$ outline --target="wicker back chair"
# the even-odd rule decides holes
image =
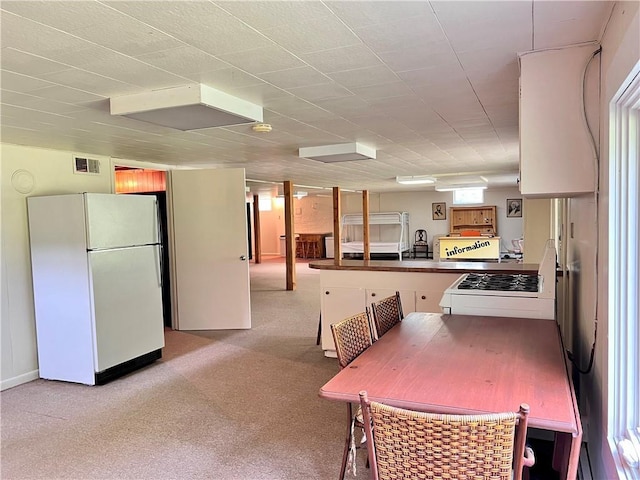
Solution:
[[[339,365],[341,369],[345,368],[364,351],[374,343],[368,308],[364,312],[354,315],[330,326],[334,340]],[[347,401],[348,428],[344,448],[340,474],[340,479],[344,478],[348,466],[356,475],[356,471],[355,456],[356,458],[355,428],[364,429],[362,413],[359,405],[354,415],[352,404]]]
[[[522,480],[523,467],[533,465],[534,461],[531,451],[525,456],[525,445],[529,408],[525,403],[521,405],[519,411],[484,415],[448,415],[419,412],[393,407],[368,400],[365,390],[360,395],[368,447],[369,460],[373,480],[414,479],[457,479],[464,478],[502,480]]]
[[[367,308],[364,312],[360,313],[347,318],[337,323],[331,325],[331,329],[335,344],[338,361],[341,368],[345,368],[350,363],[373,343],[371,327],[371,323],[369,319],[369,311]]]
[[[380,338],[389,330],[403,319],[402,305],[401,304],[400,294],[397,290],[395,294],[373,303],[371,306],[376,333],[376,338]]]

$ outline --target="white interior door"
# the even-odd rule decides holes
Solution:
[[[244,169],[218,169],[214,170],[176,170],[169,172],[169,206],[172,262],[173,310],[174,329],[183,330],[246,329],[251,327],[251,320]]]

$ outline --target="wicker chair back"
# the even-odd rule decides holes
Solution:
[[[373,339],[372,334],[368,308],[363,312],[347,318],[337,323],[331,325],[331,329],[335,344],[338,361],[341,368],[345,368],[350,363],[373,343]]]
[[[529,408],[527,404],[522,404],[519,411],[484,415],[450,415],[418,412],[394,407],[368,400],[366,392],[361,392],[360,397],[364,418],[365,430],[368,440],[369,460],[373,479],[380,480],[411,479],[489,479],[495,480],[521,479],[525,460],[525,441]]]
[[[373,303],[371,307],[376,333],[376,337],[379,338],[383,335],[395,325],[401,321],[403,317],[400,295],[397,291],[395,294]]]

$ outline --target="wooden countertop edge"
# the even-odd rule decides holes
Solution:
[[[333,260],[309,262],[309,268],[321,270],[362,271],[397,272],[440,273],[464,273],[481,272],[514,274],[512,273],[534,274],[538,272],[539,264],[533,264],[487,262],[441,262],[425,260],[421,261],[416,261],[344,260],[338,264]]]
[[[536,428],[570,434],[574,436],[582,437],[582,429],[578,420],[575,424],[560,421],[556,421],[537,417],[533,414],[529,414],[529,428]],[[466,408],[451,406],[444,407],[432,404],[424,404],[417,410],[436,413],[459,414],[484,414],[488,412],[474,410],[472,411]],[[318,394],[319,397],[327,400],[344,402],[349,401],[357,403],[359,399],[358,395],[340,394],[331,391],[327,391],[321,388]],[[416,405],[411,402],[403,402],[395,400],[385,399],[378,399],[375,401],[381,401],[401,408],[416,409]]]

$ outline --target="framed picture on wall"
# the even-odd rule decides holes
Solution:
[[[445,220],[446,218],[446,203],[444,202],[439,202],[435,203],[432,203],[432,216],[433,220]]]
[[[518,217],[522,217],[522,199],[507,199],[506,203],[507,211],[507,217],[510,218]]]

